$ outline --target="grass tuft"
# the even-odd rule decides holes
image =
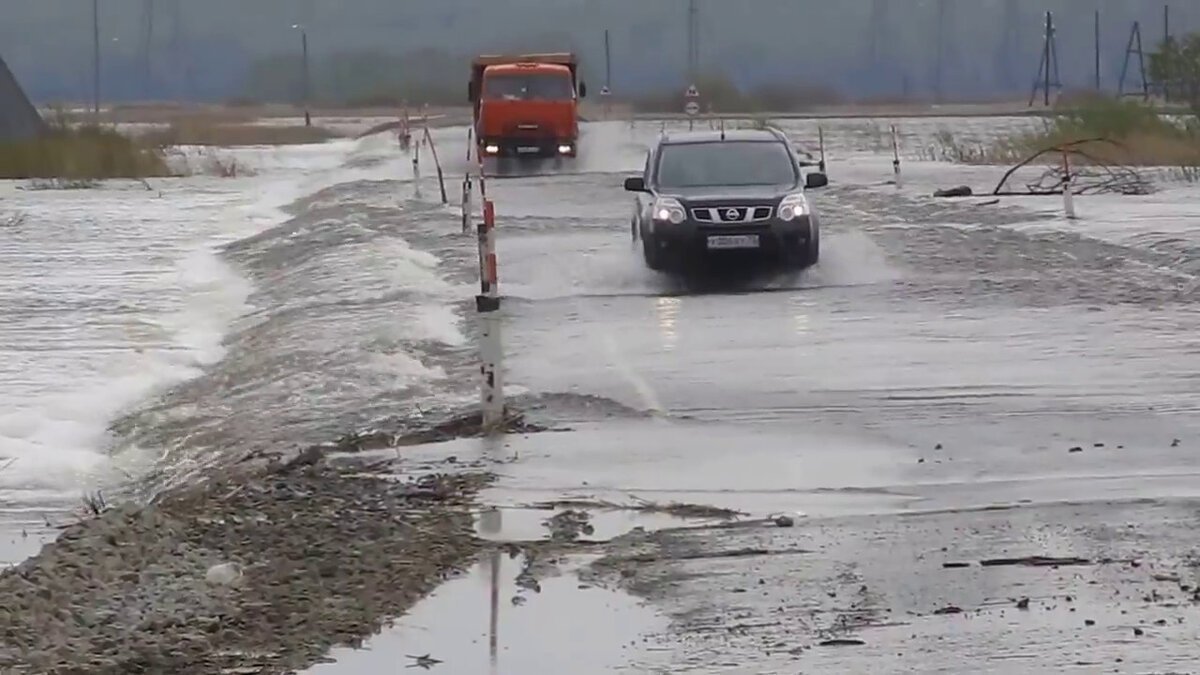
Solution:
[[[1093,162],[1109,165],[1200,168],[1200,121],[1194,115],[1164,116],[1140,101],[1091,95],[1076,99],[1043,122],[1040,129],[987,143],[961,143],[950,133],[939,133],[925,154],[926,158],[972,164],[1015,164],[1042,150],[1099,138],[1113,143],[1087,143],[1087,151]]]
[[[246,123],[230,123],[198,118],[172,122],[167,128],[147,132],[142,137],[145,142],[158,147],[189,145],[232,147],[262,145],[289,145],[318,143],[340,137],[338,133],[330,129],[318,126],[250,124]]]
[[[93,125],[73,126],[61,120],[53,120],[43,137],[28,141],[0,143],[0,179],[50,179],[78,183],[107,179],[156,177],[171,175],[162,154],[155,148],[110,129]]]

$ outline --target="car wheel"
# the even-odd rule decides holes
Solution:
[[[664,266],[663,256],[657,245],[657,242],[654,236],[650,234],[644,234],[642,238],[642,247],[644,260],[647,267],[653,270],[658,271],[662,270]]]
[[[811,231],[803,257],[803,263],[804,267],[810,267],[815,265],[819,262],[820,250],[820,227],[815,223],[811,225]]]

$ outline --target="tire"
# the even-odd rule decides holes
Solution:
[[[657,248],[657,241],[653,235],[643,234],[642,241],[642,247],[643,255],[646,266],[652,270],[659,271],[663,270],[665,265],[661,251]]]
[[[820,254],[820,226],[814,222],[811,226],[811,233],[803,255],[803,267],[807,268],[815,265],[819,262]]]

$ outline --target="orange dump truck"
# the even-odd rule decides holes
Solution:
[[[479,56],[473,60],[468,96],[474,107],[475,134],[482,157],[572,157],[576,155],[579,132],[577,99],[586,96],[586,85],[577,79],[577,61],[573,53],[544,53],[538,54]]]

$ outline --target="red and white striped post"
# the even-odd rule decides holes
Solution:
[[[467,140],[466,161],[464,165],[464,175],[462,184],[461,205],[461,227],[464,234],[469,231],[471,224],[471,220],[473,213],[473,189],[471,175],[471,149],[473,138],[473,130],[468,126],[467,133]]]
[[[476,297],[476,306],[481,326],[480,348],[481,358],[481,406],[482,425],[484,432],[490,434],[502,432],[505,408],[503,387],[502,366],[503,349],[500,333],[500,297],[498,291],[498,276],[495,233],[495,209],[493,201],[483,198],[483,217],[477,229],[479,247],[481,292]]]
[[[1063,177],[1062,182],[1064,209],[1066,218],[1073,220],[1077,218],[1073,199],[1072,186],[1073,178],[1071,170],[1068,151],[1065,145],[1062,149],[1062,155]]]
[[[410,119],[407,104],[405,101],[402,106],[399,135],[399,143],[402,151],[407,152],[411,146],[411,130]]]
[[[899,151],[899,138],[896,126],[892,124],[891,129],[891,137],[893,152],[893,161],[894,181],[897,189],[901,189],[903,184]]]

